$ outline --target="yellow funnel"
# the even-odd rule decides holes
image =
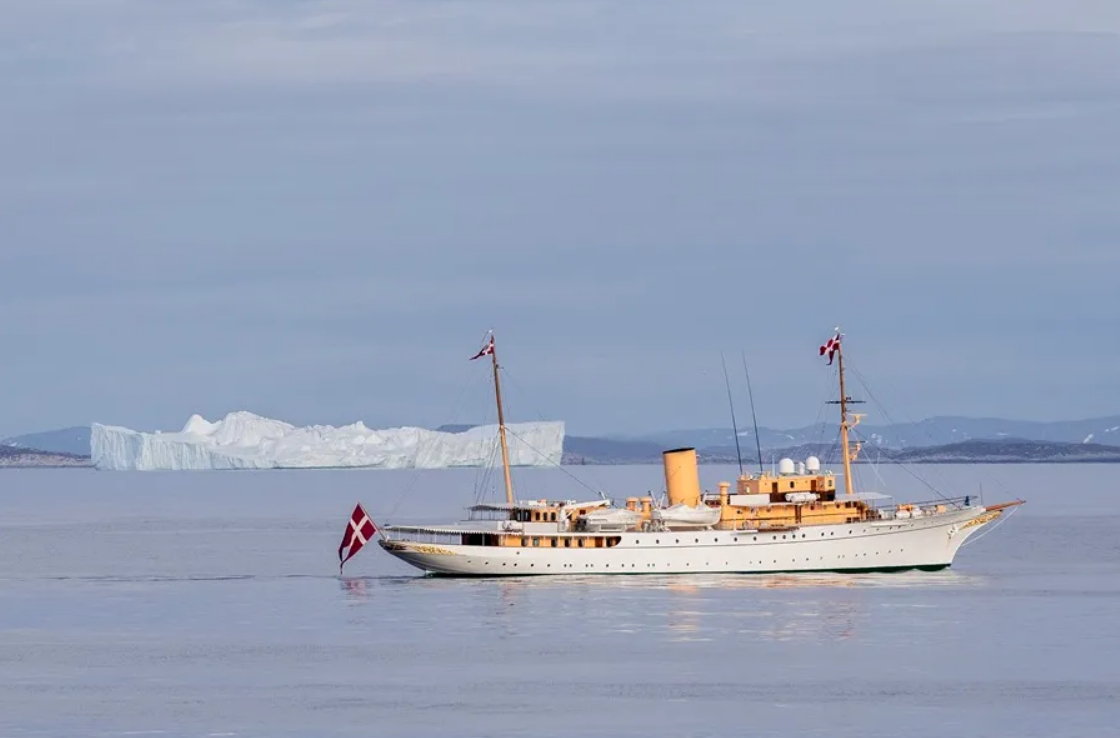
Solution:
[[[696,452],[694,448],[681,448],[663,452],[663,457],[667,495],[670,505],[683,504],[695,507],[700,504],[700,487],[698,473]]]

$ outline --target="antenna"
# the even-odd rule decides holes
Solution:
[[[726,364],[723,354],[721,353],[721,359],[729,403],[735,441],[736,450],[740,476],[743,476],[743,466],[738,433],[733,404],[732,396]]]
[[[753,394],[745,357],[745,352],[743,352],[742,357],[747,384],[751,407],[753,425],[757,451],[760,473],[764,473],[763,460],[754,403],[753,398]]]

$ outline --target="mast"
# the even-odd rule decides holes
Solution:
[[[721,364],[722,362],[730,410],[738,464],[741,478],[743,475],[743,465],[736,420],[734,410],[731,390],[725,360],[721,352]]]
[[[753,398],[753,392],[752,388],[744,352],[742,354],[742,359],[748,390],[751,407],[754,436],[755,436],[760,475],[764,473],[764,467],[760,439],[755,411],[755,406]]]
[[[514,502],[508,448],[501,395],[499,372],[499,367],[493,335],[491,333],[490,346],[490,353],[492,361],[500,440],[507,503],[513,506]]]
[[[840,396],[839,402],[841,415],[840,429],[845,483],[845,493],[849,495],[853,494],[853,488],[851,472],[851,459],[849,445],[849,426],[847,414],[848,399],[846,394],[842,347],[838,342],[837,349]]]
[[[843,353],[841,342],[843,337],[838,326],[833,337],[818,349],[821,356],[827,355],[831,366],[834,356],[838,359],[839,384],[840,396],[839,400],[828,401],[828,404],[838,404],[840,408],[840,429],[844,471],[845,491],[847,495],[853,495],[853,484],[851,472],[851,466],[852,462],[861,449],[861,444],[857,443],[854,453],[850,447],[849,439],[850,429],[858,425],[863,415],[853,413],[851,422],[847,411],[849,405],[862,403],[862,400],[852,400],[846,392]]]

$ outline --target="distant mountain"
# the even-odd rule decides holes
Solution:
[[[4,445],[0,445],[0,468],[9,467],[81,467],[90,466],[89,454],[83,455],[43,451]]]
[[[857,457],[856,464],[877,463],[1070,463],[1120,462],[1120,446],[1089,443],[1075,443],[1018,439],[981,439],[955,443],[905,449],[864,449]],[[580,454],[569,454],[566,445],[564,462],[572,464],[627,464],[660,463],[662,446],[658,446],[655,454],[650,454],[650,447],[637,442],[615,442],[610,446],[599,447],[589,442],[600,439],[583,439]],[[768,471],[777,459],[790,458],[800,462],[814,455],[826,466],[838,468],[842,461],[839,444],[804,444],[772,450],[764,456],[763,465]],[[697,447],[699,463],[735,464],[738,460],[733,446]],[[743,453],[743,467],[752,472],[758,469],[757,454]]]
[[[630,441],[578,436],[565,436],[564,443],[563,464],[614,464],[661,463],[662,453],[667,447],[653,442],[643,441]]]
[[[14,447],[66,454],[75,454],[88,457],[90,453],[90,426],[75,426],[61,429],[22,435],[0,440],[0,447]]]
[[[1018,439],[992,440],[988,438],[931,447],[906,449],[895,453],[891,458],[895,461],[910,463],[1061,463],[1120,462],[1120,446],[1091,443],[1075,443]]]
[[[889,424],[859,424],[855,435],[879,447],[896,449],[935,446],[977,439],[997,439],[1020,438],[1054,442],[1120,444],[1120,414],[1083,420],[1047,422],[946,416],[930,418],[921,421]],[[730,428],[699,429],[663,431],[640,435],[611,435],[612,440],[655,442],[670,447],[685,445],[700,447],[734,447],[734,434]],[[831,419],[826,423],[789,429],[759,428],[759,438],[764,449],[775,449],[804,444],[827,443],[834,441],[838,434],[837,422]],[[748,428],[738,431],[744,456],[749,458],[755,445],[753,430]]]

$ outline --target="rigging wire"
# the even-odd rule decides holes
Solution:
[[[851,366],[851,370],[864,391],[887,422],[893,425],[899,425],[898,421],[893,418],[875,394],[871,391],[865,378],[857,368]],[[945,487],[950,489],[954,486],[941,471],[934,467],[930,471],[938,477]],[[921,426],[903,412],[902,414],[913,427],[921,429]],[[899,460],[894,459],[888,451],[886,455],[902,467],[906,465]],[[922,431],[932,443],[937,444],[924,428]]]
[[[721,360],[729,404],[738,465],[740,478],[743,476],[743,465],[739,437],[733,403],[731,388],[725,360],[721,352]],[[752,400],[752,410],[753,408],[753,398]],[[757,432],[757,424],[755,426]]]
[[[596,494],[602,499],[607,500],[611,499],[605,492],[586,483],[570,472],[561,464],[551,464],[573,480],[581,486]],[[506,432],[523,443],[528,448],[536,453],[543,458],[547,459],[546,455],[527,441],[525,438],[510,430],[507,425]]]
[[[485,501],[485,497],[488,492],[497,496],[495,482],[496,470],[499,466],[497,459],[500,449],[500,440],[496,435],[490,447],[489,453],[480,469],[475,474],[475,503],[479,504]],[[484,415],[485,425],[492,425],[497,411],[490,407]]]
[[[939,497],[947,501],[952,499],[943,493],[927,481],[915,473],[905,464],[896,461],[896,464]],[[868,445],[884,453],[888,460],[894,460],[887,449],[880,447],[861,433],[854,429],[850,429],[850,433],[856,434],[862,441],[866,441]]]
[[[396,513],[406,497],[413,489],[418,481],[424,467],[420,460],[425,459],[424,452],[433,450],[430,444],[426,449],[422,439],[418,444],[415,465],[409,479],[397,496],[391,508],[385,515],[385,519],[391,519]],[[470,373],[460,389],[453,407],[452,417],[447,424],[453,424],[458,420],[466,405],[467,390],[479,381],[478,374]]]
[[[583,481],[563,467],[562,463],[554,465],[566,475],[573,479],[581,486],[596,494],[603,499],[611,499],[602,489],[591,486]],[[505,368],[501,367],[502,375],[509,379],[509,383],[517,393],[518,398],[527,400],[528,394],[523,385]],[[528,403],[532,412],[543,422],[550,422],[539,410]],[[529,448],[544,457],[543,453],[526,443]],[[507,434],[516,435],[512,433],[507,424]],[[524,438],[517,436],[524,443]]]
[[[816,432],[816,443],[817,451],[823,458],[824,463],[832,463],[831,459],[835,458],[840,445],[840,438],[839,430],[837,426],[826,452],[820,453],[825,446],[825,435],[829,426],[823,419],[824,413],[829,404],[830,400],[824,400],[818,406],[818,413],[814,424]],[[822,389],[819,394],[829,398],[833,396],[833,387],[838,373],[834,369],[822,382]]]
[[[939,445],[939,443],[925,428],[902,410],[902,415],[910,425],[921,432],[930,443],[932,445]],[[980,476],[995,484],[1009,494],[1015,494],[1002,480],[997,477],[979,471]],[[889,387],[887,388],[897,394],[897,389],[887,381],[881,382]],[[948,486],[954,486],[940,472],[936,472]],[[866,390],[866,383],[862,376],[856,371],[857,377]],[[869,395],[871,390],[867,390]]]
[[[741,351],[742,361],[745,374],[751,408],[753,428],[756,444],[760,475],[764,473],[764,468],[761,444],[753,395],[753,391],[745,355],[745,351]],[[742,468],[740,468],[740,474],[742,477]]]

